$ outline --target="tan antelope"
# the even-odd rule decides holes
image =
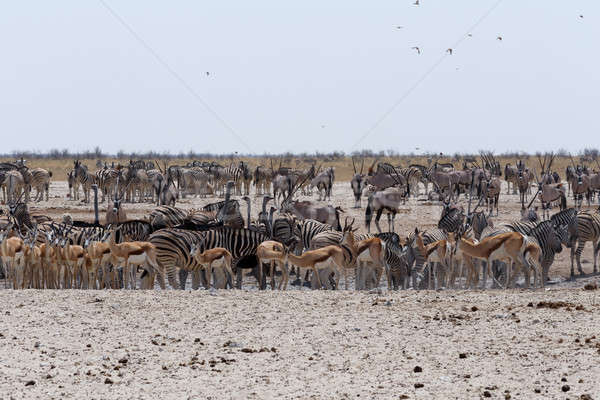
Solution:
[[[227,249],[219,247],[206,250],[202,252],[200,246],[196,243],[194,243],[191,248],[190,254],[193,256],[197,263],[201,265],[204,270],[207,271],[207,281],[209,286],[210,286],[215,262],[220,262],[220,265],[215,266],[221,268],[225,274],[226,280],[224,287],[217,287],[217,280],[215,275],[214,284],[215,288],[222,289],[226,288],[228,282],[232,287],[233,272],[231,268],[232,262],[232,255]]]
[[[319,249],[306,251],[299,256],[297,256],[290,252],[289,248],[285,248],[283,263],[287,263],[288,262],[299,268],[307,268],[312,270],[316,277],[318,288],[323,287],[319,276],[319,270],[327,268],[332,268],[334,271],[334,279],[336,279],[336,287],[339,280],[340,270],[344,268],[344,255],[341,248],[335,245],[331,245]]]
[[[385,270],[388,283],[391,282],[391,277],[388,270],[384,268],[385,262],[384,258],[385,254],[385,242],[376,237],[372,237],[356,242],[357,256],[357,264],[355,284],[355,289],[359,290],[365,288],[366,290],[366,281],[365,271],[372,271],[367,266],[371,261],[374,265],[375,273],[375,287],[378,286],[382,275]]]
[[[54,233],[51,229],[44,233],[44,242],[40,246],[41,270],[42,268],[43,274],[44,286],[49,289],[60,289],[57,255],[57,250],[53,243],[53,235]]]
[[[72,245],[71,240],[68,236],[69,230],[65,235],[60,242],[63,270],[63,274],[64,288],[80,288],[83,283],[83,276],[82,272],[85,260],[85,251],[81,245]],[[78,282],[78,277],[81,280]]]
[[[487,237],[477,244],[464,238],[460,235],[457,241],[457,248],[473,258],[475,258],[486,261],[488,266],[491,266],[493,261],[508,261],[507,266],[505,290],[510,283],[512,263],[521,264],[517,268],[527,265],[531,263],[534,270],[536,282],[539,276],[542,288],[544,284],[542,277],[542,270],[539,258],[541,254],[540,248],[527,239],[525,236],[517,232],[508,232],[493,236]],[[482,290],[486,288],[487,277],[483,276]],[[490,275],[492,269],[488,267],[487,270]]]
[[[117,288],[116,284],[116,275],[113,267],[112,273],[109,269],[109,265],[112,261],[112,255],[109,244],[105,242],[109,234],[107,232],[101,240],[96,236],[86,238],[83,246],[89,258],[91,265],[87,266],[88,274],[88,281],[91,274],[94,280],[94,287],[98,276],[99,276],[99,270],[102,269],[102,280],[98,282],[98,288],[102,289],[109,285],[109,287]]]
[[[156,261],[156,248],[152,243],[146,242],[125,242],[117,244],[115,241],[116,235],[116,229],[113,229],[110,234],[108,242],[111,253],[117,264],[123,265],[123,272],[124,288],[127,289],[130,283],[129,278],[132,271],[134,279],[131,283],[131,288],[135,289],[136,284],[135,279],[135,273],[138,266],[148,265],[153,268],[155,273],[159,273],[162,278],[163,272]],[[129,269],[134,266],[133,270]]]
[[[23,289],[28,288],[39,289],[43,288],[43,277],[41,253],[40,247],[36,245],[36,240],[38,235],[37,226],[35,230],[24,242],[25,247],[24,252],[25,268],[22,286]]]
[[[13,288],[17,289],[17,279],[19,272],[21,275],[21,279],[25,261],[24,258],[24,241],[19,237],[7,237],[11,234],[13,225],[9,224],[5,230],[0,233],[0,246],[3,264],[6,270],[6,280],[12,279]]]
[[[270,240],[269,241],[265,241],[258,245],[256,250],[256,254],[259,264],[259,282],[262,282],[263,268],[263,262],[270,262],[271,289],[275,289],[275,266],[278,262],[282,273],[282,278],[277,289],[284,290],[287,288],[289,277],[289,271],[284,261],[285,255],[285,249],[282,243]]]

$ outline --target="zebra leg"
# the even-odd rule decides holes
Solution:
[[[584,274],[582,269],[580,260],[582,252],[584,248],[585,244],[585,242],[581,241],[579,241],[578,244],[576,251],[576,258],[578,271],[580,275],[583,275]]]
[[[597,257],[599,249],[598,246],[598,242],[597,240],[592,242],[593,246],[593,255],[594,259],[593,266],[593,272],[595,275],[598,271],[597,270]]]
[[[185,287],[188,275],[188,271],[182,268],[179,271],[179,287],[181,290],[185,290]]]
[[[200,268],[195,268],[192,272],[192,289],[194,290],[198,290],[199,288],[201,279],[200,278]]]

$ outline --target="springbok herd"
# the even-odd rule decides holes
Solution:
[[[292,285],[306,285],[316,289],[339,289],[342,275],[345,287],[358,290],[377,288],[384,273],[389,289],[483,288],[491,287],[530,287],[533,272],[533,287],[544,287],[555,256],[565,246],[571,250],[571,279],[575,277],[574,265],[582,275],[581,256],[586,241],[593,242],[593,273],[598,272],[596,262],[600,232],[600,214],[589,207],[600,189],[600,174],[586,165],[571,165],[562,173],[553,169],[554,155],[548,154],[537,159],[539,165],[526,165],[521,159],[502,167],[491,153],[464,160],[461,168],[432,159],[427,165],[396,166],[382,162],[352,159],[353,176],[343,195],[352,199],[357,210],[366,197],[364,216],[366,234],[357,232],[361,223],[347,216],[341,207],[330,204],[335,180],[335,169],[313,166],[303,169],[259,165],[252,167],[241,161],[228,166],[198,161],[184,166],[132,159],[127,165],[101,165],[94,174],[77,159],[66,176],[69,188],[66,202],[95,203],[95,214],[86,221],[78,221],[66,214],[59,220],[29,210],[29,204],[49,199],[51,173],[41,168],[29,169],[25,160],[0,164],[0,176],[4,205],[0,235],[1,274],[6,288],[149,289],[156,287],[184,288],[190,272],[193,288],[242,288],[243,269],[252,271],[259,289],[287,289],[290,275],[296,275]],[[424,230],[412,226],[406,238],[395,233],[395,217],[409,199],[442,206],[437,228]],[[495,225],[492,216],[498,214],[503,179],[508,194],[519,195],[521,219]],[[191,210],[176,205],[187,196],[204,198],[217,195],[224,199]],[[141,219],[127,219],[127,207],[136,202],[150,202],[156,206]],[[263,204],[256,219],[251,218],[252,195]],[[379,221],[384,212],[388,219],[388,232],[382,232]],[[106,214],[100,217],[98,204],[106,206]],[[373,217],[378,233],[369,233]],[[581,210],[584,196],[589,208]],[[572,197],[573,207],[568,207],[568,197]]]

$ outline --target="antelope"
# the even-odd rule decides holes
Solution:
[[[43,279],[42,278],[43,275],[41,265],[41,251],[39,246],[35,245],[38,233],[37,228],[32,235],[25,241],[24,255],[25,265],[24,278],[22,284],[22,288],[33,288],[38,289],[42,288]]]
[[[376,192],[370,195],[365,213],[365,224],[369,233],[370,233],[370,225],[373,212],[376,212],[375,224],[379,232],[381,232],[381,228],[379,225],[379,221],[383,212],[387,210],[389,231],[394,232],[394,223],[395,215],[398,213],[401,201],[405,200],[406,194],[404,190],[399,188],[391,187],[382,191]]]
[[[68,236],[68,231],[61,241],[60,246],[62,249],[62,259],[64,267],[64,288],[79,288],[82,283],[83,285],[83,278],[82,269],[84,265],[86,252],[81,245],[72,245],[71,240]],[[77,282],[77,277],[81,277],[79,285]]]
[[[259,263],[259,282],[262,282],[263,268],[263,262],[270,262],[270,267],[271,285],[272,291],[275,287],[275,266],[276,262],[279,262],[282,273],[282,278],[278,286],[278,290],[284,290],[287,288],[289,277],[289,272],[285,262],[281,261],[285,258],[285,248],[281,243],[270,240],[261,243],[257,248],[256,253]]]
[[[318,288],[323,287],[319,275],[319,271],[326,268],[332,268],[334,271],[334,278],[336,281],[336,287],[339,280],[339,270],[344,268],[344,255],[342,250],[339,246],[331,245],[319,249],[306,251],[299,256],[297,256],[290,252],[290,248],[285,248],[284,252],[283,263],[287,263],[288,262],[299,268],[307,268],[311,269],[316,277]]]
[[[478,243],[472,242],[459,235],[457,239],[457,248],[469,256],[476,259],[485,260],[490,267],[493,261],[497,260],[501,261],[508,260],[505,285],[505,289],[509,286],[512,266],[513,263],[524,265],[533,264],[534,274],[534,286],[539,276],[542,288],[544,285],[540,260],[541,251],[538,246],[527,240],[527,237],[517,232],[506,232],[498,235],[487,237]],[[482,289],[486,288],[487,277],[484,272]],[[491,276],[491,268],[487,267],[487,271]]]
[[[386,246],[384,241],[376,237],[372,237],[356,242],[357,260],[357,269],[355,283],[355,289],[359,290],[365,287],[366,278],[363,271],[368,270],[365,265],[369,262],[375,262],[375,280],[377,287],[385,268],[386,276],[388,283],[388,288],[391,287],[391,276],[384,259]]]
[[[360,172],[358,172],[354,161],[354,157],[352,157],[353,168],[354,170],[354,174],[351,181],[351,188],[352,188],[355,200],[355,204],[354,208],[361,208],[361,201],[362,193],[366,185],[365,176],[363,175],[364,159],[363,157],[360,170]]]
[[[157,272],[161,275],[161,279],[163,279],[163,271],[159,266],[156,259],[156,248],[152,243],[146,242],[126,242],[117,244],[115,241],[117,229],[113,229],[109,236],[108,242],[111,253],[117,263],[123,265],[123,272],[124,286],[126,289],[129,285],[130,266],[134,266],[133,273],[137,270],[137,267],[148,264]],[[136,283],[134,279],[131,283],[131,287],[135,289]]]
[[[86,251],[89,263],[86,263],[86,268],[89,282],[91,281],[94,289],[100,288],[101,289],[106,287],[107,281],[114,284],[116,280],[114,273],[109,271],[109,264],[112,260],[112,256],[109,244],[105,242],[109,234],[107,232],[102,239],[97,240],[97,236],[87,237],[83,246]],[[97,281],[98,271],[102,268],[102,282]]]
[[[226,288],[228,282],[230,286],[232,286],[233,272],[231,268],[232,262],[232,255],[227,249],[220,247],[209,249],[202,252],[198,243],[194,243],[191,248],[190,255],[195,259],[197,263],[201,265],[204,270],[207,271],[207,281],[209,285],[213,274],[213,263],[217,261],[221,261],[221,267],[226,275],[226,283],[224,288]],[[216,288],[216,277],[214,281]]]
[[[17,277],[20,273],[22,278],[22,271],[25,263],[24,254],[25,248],[23,240],[19,237],[7,237],[12,231],[13,224],[9,224],[5,231],[0,233],[0,246],[3,264],[7,270],[6,279],[12,278],[13,282],[13,288],[17,288]]]
[[[53,245],[53,230],[48,230],[44,235],[44,242],[40,246],[41,267],[43,272],[43,277],[46,287],[50,289],[56,289],[60,288],[57,259],[57,253],[58,249]]]

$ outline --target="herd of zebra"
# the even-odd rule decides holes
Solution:
[[[463,164],[463,170],[454,170],[453,166],[436,162],[426,167],[414,164],[404,168],[374,162],[364,174],[364,159],[359,170],[353,159],[354,175],[350,183],[358,209],[363,196],[369,197],[364,217],[367,229],[375,212],[378,234],[358,234],[354,221],[340,222],[341,208],[293,199],[298,192],[309,194],[312,188],[318,188],[320,199],[330,198],[335,177],[334,168],[316,169],[314,165],[304,170],[256,167],[253,174],[245,163],[224,167],[211,163],[193,163],[184,167],[130,160],[129,167],[102,167],[93,175],[77,159],[68,175],[71,199],[78,199],[79,188],[83,189],[84,201],[90,201],[90,190],[95,185],[103,195],[116,201],[157,201],[157,207],[143,219],[111,221],[104,225],[65,218],[62,222],[29,212],[27,203],[35,174],[21,162],[2,165],[5,200],[9,206],[5,221],[0,221],[0,252],[5,285],[17,288],[136,288],[140,279],[142,288],[153,288],[156,276],[160,287],[166,288],[165,276],[171,288],[185,288],[188,274],[192,273],[192,287],[241,288],[244,270],[251,270],[259,288],[266,288],[269,275],[272,287],[286,288],[289,274],[296,273],[294,284],[327,289],[337,289],[341,277],[355,271],[355,289],[370,289],[378,286],[384,274],[389,288],[486,288],[489,276],[493,286],[512,287],[522,272],[526,287],[530,287],[530,273],[534,274],[534,284],[544,285],[555,256],[564,246],[571,247],[571,277],[575,277],[574,266],[576,260],[579,273],[583,274],[580,258],[586,241],[593,242],[595,274],[600,230],[600,213],[581,210],[578,202],[575,208],[566,208],[566,201],[560,201],[561,210],[542,222],[530,207],[537,195],[525,206],[532,171],[521,162],[504,168],[505,179],[518,187],[524,212],[521,220],[499,225],[492,222],[491,209],[497,206],[500,185],[494,183],[503,173],[492,155],[482,155],[483,166]],[[440,200],[442,212],[437,229],[422,231],[416,228],[405,238],[394,232],[394,217],[399,203],[418,193],[419,183],[423,183],[428,200]],[[204,195],[222,192],[224,200],[208,204],[199,210],[185,210],[159,199],[170,191],[174,199],[189,193]],[[546,186],[562,189],[560,179],[551,169],[553,156],[541,158],[542,179],[533,171],[544,210],[551,203]],[[592,179],[581,166],[574,166],[568,179],[575,198],[581,194],[577,186]],[[253,184],[263,200],[257,220],[251,220],[250,188]],[[386,211],[390,230],[382,233],[377,220]],[[462,193],[468,201],[468,210],[457,203]],[[240,199],[247,203],[247,216],[241,214]],[[15,187],[17,171],[25,183]],[[485,200],[489,211],[478,210]],[[46,174],[46,197],[50,174]],[[430,193],[427,187],[430,182],[434,188]]]

